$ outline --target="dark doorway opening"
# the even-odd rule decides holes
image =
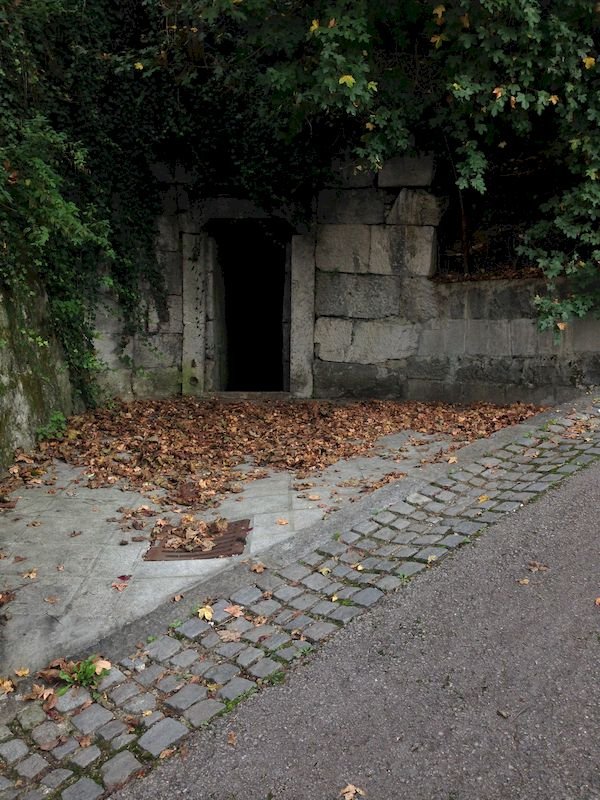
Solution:
[[[215,333],[221,337],[223,357],[227,360],[220,370],[223,384],[221,388],[230,391],[289,391],[289,229],[284,223],[268,220],[245,220],[213,223],[209,229],[217,244],[218,280],[221,287],[221,325],[226,329]]]

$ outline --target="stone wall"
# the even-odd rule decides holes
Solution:
[[[48,423],[51,412],[62,412],[65,416],[71,413],[73,406],[68,373],[61,350],[50,331],[45,297],[38,287],[32,285],[26,308],[19,308],[13,297],[0,291],[0,471],[9,465],[16,448],[29,449],[34,446],[37,428]]]
[[[551,401],[568,398],[582,386],[600,383],[600,322],[574,321],[559,341],[537,329],[532,299],[543,286],[534,280],[441,283],[437,278],[437,230],[446,208],[446,198],[434,189],[434,159],[425,156],[392,158],[377,176],[370,173],[357,174],[339,164],[337,185],[325,188],[317,198],[313,225],[290,236],[291,316],[283,322],[289,332],[290,392],[298,397],[387,397],[460,401],[489,400],[500,402],[515,400]],[[157,253],[165,274],[166,302],[154,302],[149,286],[144,306],[145,332],[132,340],[121,338],[122,323],[107,297],[98,315],[98,352],[106,362],[105,384],[112,393],[127,397],[165,396],[180,393],[199,394],[222,389],[224,335],[217,255],[208,231],[213,220],[266,219],[268,215],[244,199],[222,197],[189,204],[185,173],[164,173],[164,214],[158,222]]]

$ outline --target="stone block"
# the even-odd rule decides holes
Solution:
[[[174,719],[170,718],[165,718],[153,726],[145,733],[141,736],[138,743],[141,748],[155,757],[158,757],[163,750],[171,746],[179,741],[188,733],[188,729],[181,723]]]
[[[435,273],[437,266],[437,244],[436,229],[432,226],[398,226],[397,234],[399,241],[398,245],[404,267],[412,276],[429,277]]]
[[[55,769],[47,775],[42,778],[41,783],[45,786],[52,790],[56,789],[73,775],[72,770],[62,769]]]
[[[508,320],[468,320],[465,333],[465,353],[476,355],[503,356],[511,354],[511,350]]]
[[[182,352],[182,343],[180,334],[159,333],[142,338],[137,336],[134,343],[133,359],[136,367],[146,369],[176,367],[181,364]]]
[[[239,677],[234,678],[224,686],[217,692],[217,697],[230,701],[234,700],[257,687],[252,681]]]
[[[129,751],[123,751],[102,765],[101,770],[103,782],[108,790],[111,791],[125,782],[131,776],[142,769],[142,765]]]
[[[366,275],[354,275],[318,272],[316,282],[316,316],[345,317],[360,319],[374,319],[398,315],[400,307],[400,284],[396,276]]]
[[[363,189],[325,189],[319,193],[317,208],[317,222],[327,224],[382,224],[384,220],[384,197],[374,189],[367,188]]]
[[[282,670],[282,666],[280,663],[269,658],[264,658],[248,668],[248,672],[252,674],[255,678],[263,679],[273,674]]]
[[[311,234],[299,236],[293,236],[291,246],[291,291],[290,354],[290,390],[296,397],[311,397],[313,392],[313,383],[312,366],[314,350],[315,286],[315,237]]]
[[[422,189],[408,189],[404,188],[399,194],[386,218],[386,223],[390,225],[429,226],[437,227],[440,223],[442,216],[448,205],[447,199],[438,197]]]
[[[446,357],[464,354],[466,345],[467,323],[463,320],[441,319],[430,323],[423,327],[420,334],[417,352],[418,356],[431,356],[436,357],[443,353]]]
[[[315,397],[335,398],[401,398],[404,394],[403,384],[404,376],[402,369],[398,367],[394,368],[384,365],[363,365],[322,361],[315,361],[314,369],[315,389]]]
[[[61,795],[62,800],[95,800],[104,794],[104,789],[95,782],[87,778],[81,778],[80,780],[65,789]]]
[[[347,225],[326,224],[317,226],[317,235],[315,256],[317,269],[328,272],[365,273],[369,271],[369,261],[371,234],[371,226],[355,224]]]
[[[84,705],[91,699],[91,695],[87,689],[80,687],[74,687],[69,689],[66,693],[58,697],[54,708],[61,714],[72,712]]]
[[[365,169],[362,165],[354,163],[348,160],[335,159],[332,164],[332,184],[336,186],[348,188],[365,188],[374,186],[376,175],[373,171]]]
[[[17,739],[12,739],[0,745],[0,759],[4,760],[7,764],[12,764],[25,756],[28,752],[27,744],[23,740]]]
[[[19,763],[16,768],[17,773],[22,777],[32,781],[35,778],[41,773],[49,767],[48,762],[43,757],[36,753],[34,753]]]
[[[433,155],[422,155],[417,157],[405,156],[397,156],[385,162],[378,176],[378,185],[382,188],[418,187],[426,187],[432,184],[434,172],[434,160]]]
[[[181,644],[178,640],[166,635],[163,635],[146,647],[146,651],[149,657],[158,661],[166,661],[168,660],[181,650]]]
[[[201,701],[185,711],[184,716],[194,727],[198,727],[206,723],[215,716],[225,710],[226,705],[213,699]]]
[[[113,714],[107,709],[97,703],[94,703],[72,718],[73,724],[84,734],[89,734],[96,730],[100,727],[113,719]]]
[[[197,684],[188,684],[164,702],[166,705],[177,711],[184,711],[192,705],[206,697],[207,692],[206,688]]]
[[[347,355],[351,342],[353,325],[352,320],[327,317],[318,317],[315,326],[315,355],[322,360],[343,362],[348,360]]]
[[[398,271],[401,262],[397,246],[398,242],[398,238],[396,234],[396,227],[385,226],[370,226],[370,243],[368,272],[372,274],[391,275]]]
[[[576,319],[571,322],[567,328],[568,334],[568,338],[570,346],[575,353],[600,353],[600,320],[596,319]]]
[[[168,216],[164,215],[158,218],[157,223],[157,241],[156,245],[158,251],[167,252],[176,252],[179,248],[179,220],[177,215],[173,214]]]
[[[81,748],[71,757],[70,761],[81,769],[84,769],[97,760],[102,755],[102,751],[95,745],[88,746],[90,747]]]
[[[534,320],[528,319],[511,319],[509,323],[509,329],[510,351],[513,356],[534,356],[538,351],[540,333]]]
[[[365,321],[361,320],[353,322],[353,333],[351,343],[346,352],[346,357],[337,360],[363,364],[376,364],[392,360],[402,359],[416,351],[418,338],[418,331],[416,326],[402,323],[399,319],[389,319],[382,320],[376,319]]]

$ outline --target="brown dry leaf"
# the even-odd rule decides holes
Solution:
[[[25,677],[29,676],[30,672],[29,668],[28,668],[22,667],[24,668],[19,668],[14,670],[15,675],[18,677]]]
[[[176,748],[172,747],[174,748],[167,748],[162,751],[159,755],[159,760],[163,760],[170,757],[176,752]]]
[[[32,691],[23,698],[26,700],[41,700],[45,701],[53,697],[55,693],[54,689],[38,684],[33,684]]]
[[[115,589],[118,592],[122,592],[128,587],[128,583],[126,582],[113,581],[112,585],[111,583],[111,588]]]
[[[5,694],[3,695],[7,695],[10,693],[15,691],[15,686],[12,680],[8,678],[4,678],[0,676],[0,695]]]
[[[177,594],[172,598],[172,602],[174,602],[176,603],[181,601],[184,597],[184,595],[182,594]]]
[[[56,570],[59,572],[63,572],[65,568],[65,565],[63,564],[57,564],[56,566]]]
[[[146,710],[142,712],[142,717],[147,717],[151,716],[154,712],[150,710]]]
[[[455,456],[451,456],[447,461],[448,464],[454,464],[458,463],[458,458]]]
[[[308,500],[313,501],[317,501],[321,499],[320,495],[316,494],[310,494],[312,495],[308,495]]]
[[[22,577],[28,579],[33,580],[37,578],[37,568],[35,568],[27,572],[22,574]]]
[[[365,793],[362,789],[352,784],[347,784],[340,792],[339,796],[343,798],[343,800],[356,800],[357,797],[364,797]]]
[[[595,601],[595,605],[596,607],[600,607],[600,597],[596,597]]]
[[[20,563],[28,559],[27,558],[22,556],[18,555],[14,557],[13,562],[16,563]]]
[[[527,569],[531,572],[545,572],[549,571],[549,567],[537,561],[530,561],[527,565]]]
[[[213,617],[213,610],[210,605],[206,605],[198,609],[198,616],[199,618],[207,621],[211,621]]]
[[[523,586],[529,585],[530,582],[528,578],[524,578],[517,580],[517,582],[520,585],[525,585]]]
[[[55,595],[51,595],[44,598],[44,602],[49,604],[52,605],[56,604],[59,600],[59,597]]]
[[[95,671],[96,675],[100,675],[104,670],[110,671],[112,667],[112,663],[107,660],[102,658],[98,658],[95,662]]]
[[[267,617],[262,615],[258,615],[260,616],[255,617],[252,623],[256,626],[264,625],[267,621]]]
[[[325,567],[323,567],[318,570],[318,571],[321,575],[326,576],[330,574],[331,572],[331,568]]]
[[[28,526],[26,527],[40,527],[42,523],[42,522],[38,520],[34,520],[26,525]]]
[[[282,526],[288,525],[289,523],[289,521],[287,519],[283,518],[279,518],[276,520],[276,524]]]
[[[9,602],[13,601],[16,597],[16,593],[11,590],[0,592],[0,607],[7,604]]]
[[[237,734],[232,731],[228,733],[227,738],[227,744],[231,746],[235,746],[237,743]]]
[[[69,533],[69,537],[72,538],[78,537],[78,536],[82,535],[82,531],[81,531],[74,530]]]
[[[223,642],[235,642],[239,641],[241,637],[241,633],[237,631],[227,630],[218,630],[218,635]]]
[[[80,736],[78,739],[79,744],[81,748],[87,748],[91,746],[92,742],[92,736],[90,735],[83,735],[85,736]]]
[[[236,604],[232,604],[224,607],[224,611],[234,617],[238,618],[243,616],[243,607]]]
[[[254,572],[258,574],[260,574],[264,572],[266,568],[264,564],[261,561],[253,563],[250,568],[252,572]]]

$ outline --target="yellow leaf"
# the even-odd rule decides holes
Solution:
[[[142,714],[143,717],[147,717],[152,715],[153,711],[149,710],[145,710]]]
[[[30,672],[29,668],[18,668],[20,669],[15,669],[15,675],[19,677],[27,677],[30,673]]]
[[[448,459],[447,463],[452,464],[454,464],[458,462],[458,458],[456,456],[452,456]]]
[[[337,19],[334,18],[330,19],[328,24],[328,28],[332,28],[336,26],[336,20]]]
[[[502,97],[504,93],[504,89],[501,87],[496,87],[492,90],[492,94],[496,97],[497,101],[501,97]]]
[[[427,559],[427,566],[429,566],[434,563],[437,559],[437,556],[433,555],[429,555]]]
[[[340,77],[338,83],[341,85],[345,85],[351,88],[355,85],[356,81],[354,77],[349,74],[345,74]]]
[[[144,69],[144,65],[143,63],[138,61],[134,63],[134,69],[140,71]]]
[[[31,571],[27,572],[22,575],[23,578],[27,578],[33,580],[37,578],[37,569],[32,569]]]
[[[209,605],[201,607],[198,611],[198,617],[208,621],[212,620],[213,616],[213,608]]]
[[[365,126],[367,130],[371,131],[374,130],[375,126],[373,123],[369,122],[367,122]]]
[[[488,495],[482,494],[482,495],[478,497],[478,501],[481,503],[487,502],[490,499]]]
[[[559,97],[556,95],[551,95],[549,99],[550,103],[551,103],[554,105],[558,104],[559,100]]]
[[[530,581],[529,580],[528,578],[523,578],[519,580],[516,582],[520,585],[524,585],[524,586],[528,585]]]
[[[430,42],[435,45],[435,48],[438,49],[442,46],[443,41],[447,38],[444,34],[436,35],[438,34],[431,36]]]
[[[5,678],[0,677],[0,694],[4,694],[7,695],[15,690],[15,687],[11,679]]]
[[[356,800],[357,797],[365,797],[365,792],[357,786],[351,784],[347,784],[340,792],[339,796],[343,798],[343,800]]]
[[[95,671],[96,675],[100,675],[104,671],[110,671],[112,667],[111,662],[105,659],[99,658],[95,663]]]
[[[313,19],[311,25],[309,29],[309,33],[313,33],[317,30],[319,29],[320,25],[319,19]]]
[[[326,576],[330,574],[331,573],[331,569],[327,567],[323,567],[317,571],[324,576]]]
[[[470,19],[468,13],[463,14],[465,15],[459,16],[459,20],[465,29],[470,27]]]
[[[358,571],[363,571],[364,569],[363,565],[359,563],[357,563],[352,565],[352,568]]]
[[[513,110],[516,107],[517,103],[516,98],[515,96],[511,96],[510,99],[510,105]]]
[[[446,10],[445,6],[442,4],[440,4],[433,9],[433,15],[440,19],[442,18]]]
[[[597,597],[595,600],[595,606],[600,607],[600,597]]]
[[[595,58],[591,56],[587,56],[582,59],[584,66],[587,70],[591,69],[595,66],[596,62]]]
[[[561,321],[560,321],[556,323],[557,328],[562,331],[563,331],[567,328],[567,324],[565,322]]]
[[[331,602],[337,602],[339,598],[337,598],[339,597],[335,594],[331,596]]]
[[[235,746],[237,741],[237,734],[232,731],[228,733],[227,738],[227,744],[231,746]]]

